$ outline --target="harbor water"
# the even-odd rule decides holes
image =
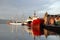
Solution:
[[[34,40],[33,36],[32,35],[28,35],[30,34],[25,30],[26,28],[26,26],[22,26],[18,25],[20,26],[10,25],[4,24],[0,24],[0,40]],[[42,36],[36,37],[36,40],[60,40],[60,36],[58,35],[49,35],[46,39],[44,35],[40,35]]]

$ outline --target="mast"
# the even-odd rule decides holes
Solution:
[[[23,24],[24,22],[24,14],[22,14],[21,21]]]
[[[34,11],[34,15],[32,16],[36,17],[36,11]]]

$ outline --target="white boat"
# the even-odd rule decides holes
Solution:
[[[9,23],[12,25],[22,25],[22,23]]]
[[[12,25],[22,25],[22,24],[26,25],[28,23],[9,23]]]

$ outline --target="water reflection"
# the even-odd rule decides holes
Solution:
[[[47,39],[48,40],[60,40],[60,36],[58,35],[49,35]]]
[[[16,25],[11,25],[10,28],[11,32],[12,32],[16,31],[17,33],[18,29],[18,26]]]
[[[25,40],[24,34],[25,36],[25,32],[24,28],[25,30],[24,26],[12,25],[10,25],[11,29],[11,32],[15,33],[14,32],[16,33],[16,40],[18,40],[19,36],[18,38],[18,35],[21,34],[20,36],[21,36],[23,40]]]
[[[28,35],[30,34],[28,33],[23,29],[27,29],[26,28],[25,26],[16,26],[3,24],[0,24],[0,40],[33,40],[33,36],[32,35]],[[46,39],[44,35],[37,37],[36,40],[60,40],[60,36],[58,35],[49,35]]]
[[[16,40],[18,40],[18,25],[10,25],[11,29],[10,27],[11,32],[15,32],[16,34],[15,33],[16,37]],[[21,28],[20,30],[22,30]]]
[[[12,33],[14,28],[12,24],[11,29],[11,31]]]

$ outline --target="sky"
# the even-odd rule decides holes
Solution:
[[[60,0],[0,0],[0,19],[11,19],[11,17],[17,18],[20,19],[23,17],[26,18],[29,16],[33,15],[35,9],[37,16],[42,17],[44,16],[42,15],[44,15],[46,11],[50,14],[58,14],[56,13],[60,14],[60,10],[58,9],[60,9],[60,5],[58,4],[60,4]]]

